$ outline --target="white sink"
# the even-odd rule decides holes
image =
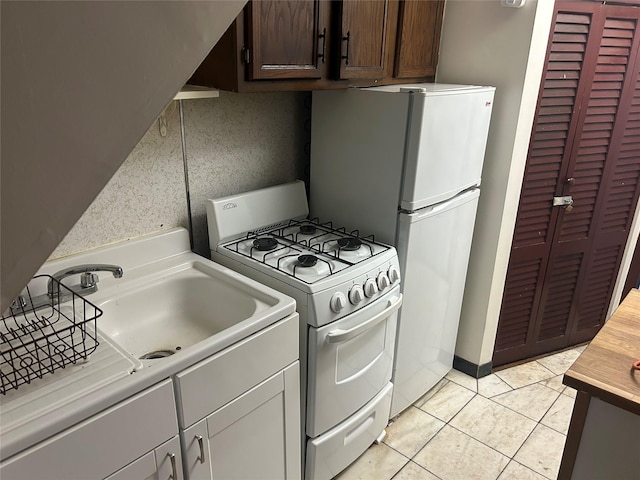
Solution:
[[[99,329],[134,357],[145,360],[154,360],[167,357],[209,338],[209,343],[218,340],[239,340],[263,327],[264,319],[272,316],[271,310],[277,310],[282,300],[260,285],[218,265],[208,261],[191,261],[168,270],[144,276],[119,285],[116,294],[99,302],[98,306],[104,312],[98,321]]]

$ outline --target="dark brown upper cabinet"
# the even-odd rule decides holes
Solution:
[[[405,0],[399,3],[398,29],[396,47],[394,74],[394,78],[405,79],[435,76],[438,59],[439,47],[444,7],[444,1]]]
[[[297,79],[320,78],[325,75],[325,62],[328,21],[325,11],[329,5],[321,1],[257,1],[248,3],[245,13],[250,28],[246,29],[247,43],[240,49],[247,68],[248,80]]]
[[[348,0],[336,4],[338,12],[335,23],[339,25],[339,53],[337,57],[339,68],[338,79],[381,79],[391,74],[387,43],[389,30],[389,0],[360,1]]]
[[[413,81],[433,81],[436,68],[444,0],[423,1],[415,0],[353,0],[331,1],[316,0],[272,1],[262,0],[249,3],[192,76],[188,83],[239,92],[290,90],[315,90],[380,85]]]

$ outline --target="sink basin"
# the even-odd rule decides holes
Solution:
[[[207,339],[233,341],[240,339],[256,330],[281,300],[267,293],[258,285],[224,268],[195,261],[158,274],[136,279],[128,284],[121,284],[118,293],[102,301],[98,305],[104,312],[98,323],[99,329],[134,357],[145,360],[164,358]]]

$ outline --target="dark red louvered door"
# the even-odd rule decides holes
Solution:
[[[640,9],[623,6],[612,6],[589,2],[558,2],[540,96],[529,150],[495,346],[493,362],[496,366],[555,350],[591,339],[603,325],[640,191],[640,47]],[[570,198],[574,203],[566,207],[561,204]]]

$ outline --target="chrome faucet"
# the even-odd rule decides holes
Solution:
[[[52,275],[52,279],[48,281],[47,294],[50,298],[58,297],[60,291],[54,287],[54,280],[59,283],[65,278],[72,275],[81,274],[80,280],[80,284],[67,287],[74,292],[84,295],[94,293],[98,289],[97,284],[100,278],[94,272],[102,271],[111,272],[115,278],[121,278],[123,275],[123,270],[120,266],[107,264],[83,264],[61,270]],[[63,299],[58,299],[59,303]],[[62,297],[66,297],[63,293]]]
[[[121,278],[123,275],[123,270],[120,266],[107,264],[84,264],[67,268],[59,271],[52,275],[47,284],[47,292],[33,297],[29,295],[20,294],[14,301],[6,313],[14,314],[23,313],[30,310],[37,310],[44,307],[52,307],[69,299],[76,293],[82,295],[87,295],[93,293],[98,289],[97,284],[99,280],[98,275],[92,272],[104,271],[111,272],[115,278]],[[62,291],[59,286],[64,278],[77,274],[81,275],[79,284],[68,286]]]

